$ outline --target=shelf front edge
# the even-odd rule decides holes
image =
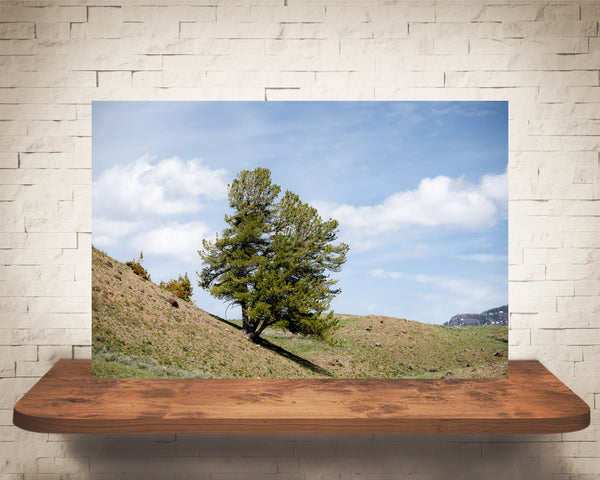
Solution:
[[[392,434],[401,433],[482,434],[558,433],[579,430],[589,426],[590,407],[537,361],[510,361],[509,379],[487,380],[207,380],[187,380],[95,379],[91,377],[90,361],[61,360],[14,406],[13,421],[16,426],[31,431],[47,433],[148,433],[251,434],[303,433]]]

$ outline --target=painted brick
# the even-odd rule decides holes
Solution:
[[[575,297],[557,297],[557,313],[572,313],[583,312],[600,313],[600,296],[579,296]]]
[[[76,108],[72,105],[63,105],[41,104],[32,105],[24,104],[17,105],[7,104],[0,104],[0,119],[15,120],[19,119],[34,120],[76,120]]]
[[[77,328],[87,327],[90,320],[90,313],[55,313],[39,312],[35,313],[13,312],[4,312],[2,315],[2,328],[9,328]]]
[[[40,361],[55,362],[60,359],[68,359],[72,358],[72,348],[69,346],[38,346],[38,357]]]
[[[16,361],[16,375],[21,378],[34,377],[39,378],[49,371],[50,368],[54,365],[55,361],[43,361],[42,360],[29,362],[25,361]]]
[[[453,56],[459,53],[468,53],[469,45],[468,39],[458,38],[434,38],[434,46],[433,53],[436,55],[449,55]]]
[[[502,24],[495,22],[473,22],[469,23],[455,22],[441,22],[429,22],[425,23],[417,22],[411,22],[409,28],[410,36],[424,36],[433,37],[443,41],[449,38],[458,38],[467,40],[472,37],[479,38],[501,38],[503,34],[502,29]],[[487,65],[483,65],[481,70],[486,70]],[[455,55],[460,54],[462,51],[456,51]],[[497,65],[502,63],[497,61],[493,64]]]
[[[0,345],[12,344],[29,346],[32,345],[36,346],[41,344],[58,345],[62,344],[79,345],[91,344],[91,325],[85,328],[26,328],[10,329],[0,328]]]
[[[559,345],[559,360],[564,361],[570,361],[579,362],[583,361],[584,357],[584,350],[579,346]]]
[[[296,52],[300,50],[304,55],[338,55],[340,52],[340,41],[336,39],[266,39],[258,45],[259,49],[264,49],[264,54],[271,55],[281,54],[287,52]]]
[[[540,8],[536,5],[487,5],[467,4],[462,8],[456,8],[456,6],[449,3],[441,3],[436,5],[436,21],[443,22],[488,22],[493,21],[497,22],[520,21],[531,21],[536,20],[540,12]]]
[[[159,5],[150,6],[125,4],[121,9],[120,20],[126,22],[146,22],[152,24],[153,29],[159,27],[159,34],[165,34],[169,32],[160,29],[160,25],[164,23],[172,23],[176,25],[178,34],[179,28],[178,23],[182,21],[189,22],[212,22],[216,21],[217,6],[193,6],[174,9]]]
[[[246,72],[243,76],[237,75],[227,72],[216,72],[206,72],[202,77],[202,84],[212,87],[217,87],[225,82],[232,85],[241,87],[250,83],[261,84],[267,87],[301,87],[314,86],[315,82],[315,72]]]
[[[90,462],[88,457],[82,457],[60,458],[62,457],[46,458],[37,458],[37,465],[40,473],[71,473],[89,470],[89,466]]]
[[[44,72],[44,74],[25,72],[4,73],[0,75],[0,87],[30,87],[34,88],[45,87],[96,87],[96,76],[95,72],[87,71],[68,71],[58,70],[50,72]]]
[[[249,23],[219,22],[215,24],[201,23],[181,23],[180,28],[180,38],[227,39],[235,39],[276,38],[281,36],[282,26],[274,22]]]
[[[19,121],[10,121],[4,120],[0,121],[1,131],[0,129],[2,135],[18,136],[22,136],[27,135],[27,130],[28,122],[23,120]]]
[[[132,84],[132,71],[104,71],[102,72],[98,72],[98,88],[113,87],[123,87]]]
[[[550,264],[546,266],[546,279],[551,280],[582,280],[590,278],[596,268],[591,265],[572,265]]]
[[[71,23],[71,38],[76,39],[104,39],[137,38],[145,36],[149,36],[149,27],[142,23],[122,23],[116,20],[111,21],[108,20],[104,21],[97,21],[86,23]],[[93,8],[112,9],[112,7],[95,7]]]
[[[543,296],[573,296],[575,291],[574,282],[569,280],[559,281],[538,281],[532,280],[530,281],[520,282],[515,288],[520,296],[534,297]]]
[[[517,346],[515,345],[523,346],[530,345],[531,341],[531,331],[528,329],[509,329],[509,346]]]
[[[28,134],[32,136],[50,135],[57,136],[91,136],[91,127],[90,123],[84,120],[64,121],[49,121],[35,120],[28,123]]]
[[[470,41],[470,52],[477,54],[511,54],[517,51],[544,54],[548,53],[565,54],[584,54],[589,52],[588,38],[584,37],[571,37],[557,38],[551,37],[538,37],[534,40],[526,39],[503,39],[505,40],[472,38]]]
[[[27,378],[0,378],[0,408],[5,409],[10,408],[12,409],[17,400],[36,383],[37,379]]]
[[[46,185],[50,186],[55,185],[63,185],[63,190],[65,185],[76,185],[89,184],[91,179],[91,170],[83,168],[79,169],[42,169],[25,169],[5,170],[0,178],[0,184],[5,185]]]
[[[368,23],[348,24],[342,24],[322,23],[318,24],[308,23],[285,23],[280,25],[280,31],[279,35],[274,35],[284,38],[303,38],[314,39],[337,38],[375,38],[375,25]],[[396,32],[394,36],[397,38],[405,38],[408,34],[408,29],[407,24],[403,24],[391,30],[387,30],[387,35],[394,34],[391,32]],[[376,38],[382,38],[386,37],[386,30],[382,28]]]
[[[581,10],[578,4],[560,3],[554,4],[548,4],[544,6],[543,11],[543,18],[548,21],[559,20],[565,21],[572,20],[579,20],[581,16],[580,10]]]
[[[580,12],[581,18],[585,20],[598,20],[600,17],[600,9],[595,2],[585,2],[581,5]]]
[[[531,134],[536,135],[600,135],[600,119],[596,120],[594,119],[583,122],[575,120],[571,121],[564,121],[561,123],[559,119],[548,119],[550,120],[530,121],[529,124],[529,130]]]
[[[600,363],[600,350],[594,346],[572,346],[568,348],[582,348],[582,358],[580,361],[595,363]]]
[[[598,35],[598,25],[596,21],[559,20],[550,22],[541,22],[537,21],[531,22],[502,22],[502,30],[505,37],[510,38],[545,37],[559,36],[566,37],[574,36],[579,37],[593,37]]]
[[[531,329],[531,343],[537,345],[559,345],[564,343],[563,341],[566,335],[566,331],[563,329]]]
[[[0,40],[15,39],[28,39],[35,38],[35,23],[14,23],[0,23]]]
[[[71,22],[85,22],[87,18],[86,6],[63,6],[57,7],[50,5],[45,6],[41,8],[34,6],[24,6],[16,4],[17,5],[6,5],[0,6],[0,17],[3,22],[34,22],[38,23]]]
[[[528,317],[526,323],[523,327],[544,329],[545,328],[553,329],[580,328],[587,328],[593,326],[595,322],[593,315],[593,313],[581,312],[579,314],[569,315],[567,313],[555,311],[555,312],[548,311],[537,314],[522,315],[522,317]]]
[[[578,280],[574,282],[575,295],[580,296],[600,296],[600,282],[595,279],[585,279],[581,280]]]
[[[565,83],[575,85],[598,85],[598,77],[597,72],[592,71],[584,72],[535,72],[531,71],[507,72],[446,72],[446,85],[453,87],[457,86],[466,87],[478,86],[485,87],[508,87],[515,84],[518,77],[519,84],[524,87],[531,86],[554,85],[557,83]],[[552,133],[544,130],[533,130],[530,122],[530,133],[534,134],[547,133]],[[568,129],[564,129],[563,134],[566,130],[569,134],[577,134],[577,132],[572,132]],[[580,128],[582,127],[576,122],[573,122]],[[546,119],[544,122],[550,122]]]
[[[77,360],[78,359],[91,359],[92,357],[92,347],[90,346],[73,346],[73,351],[72,358]]]
[[[548,87],[540,88],[539,93],[539,100],[543,102],[564,101],[567,99],[576,102],[589,102],[596,103],[600,102],[600,88],[592,86],[556,86],[552,87]],[[579,145],[579,150],[590,150],[585,148],[583,143]],[[559,151],[564,149],[555,149]]]
[[[49,41],[60,41],[65,42],[69,40],[70,36],[70,23],[66,22],[58,23],[42,23],[36,22],[36,38],[40,40]]]
[[[591,329],[585,329],[567,330],[566,334],[565,345],[596,345],[600,344],[600,329],[589,328]]]
[[[221,87],[216,88],[194,87],[177,88],[179,87],[156,89],[152,91],[152,95],[156,96],[156,100],[187,101],[208,101],[225,100],[229,101],[233,98],[239,101],[261,101],[265,100],[265,91],[264,86],[260,87],[243,87],[239,88],[233,87]]]
[[[509,265],[509,280],[514,281],[529,281],[542,280],[546,279],[546,265]]]
[[[375,23],[384,22],[390,22],[397,23],[405,21],[412,22],[432,22],[436,21],[436,10],[432,2],[416,2],[404,4],[402,3],[387,5],[385,1],[382,5],[375,6],[368,8],[368,14],[370,19]]]
[[[325,18],[326,7],[322,6],[286,6],[278,7],[258,5],[252,5],[249,9],[249,15],[244,18],[253,22],[272,22],[295,23],[314,23],[323,22]]]
[[[57,313],[89,313],[91,310],[91,296],[84,296],[82,297],[54,298],[34,297],[28,298],[27,303],[30,312],[36,313],[40,312]]]
[[[21,153],[18,155],[20,168],[28,169],[49,168],[82,168],[80,157],[70,153],[57,153],[53,152],[35,153]],[[84,129],[84,133],[92,134],[88,132],[89,124],[85,125],[84,122],[78,122],[84,125],[77,128]]]

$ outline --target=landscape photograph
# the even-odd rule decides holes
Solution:
[[[92,375],[107,378],[502,378],[508,375],[508,102],[127,102],[92,102]]]

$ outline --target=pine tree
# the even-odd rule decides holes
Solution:
[[[235,212],[230,216],[225,216],[225,220],[229,227],[223,230],[222,237],[217,237],[213,242],[203,241],[203,250],[199,252],[205,266],[199,274],[199,285],[206,289],[215,297],[229,301],[241,307],[243,330],[252,338],[258,326],[252,318],[252,313],[256,295],[255,275],[259,265],[265,261],[269,243],[275,201],[280,191],[280,187],[271,183],[269,169],[258,168],[253,171],[241,171],[228,188],[229,206]]]
[[[234,211],[233,215],[224,217],[228,226],[213,242],[204,241],[203,250],[199,251],[205,267],[199,273],[199,285],[210,290],[211,295],[239,305],[242,311],[242,328],[249,337],[256,341],[268,326],[286,329],[294,333],[308,334],[329,340],[331,333],[338,326],[332,312],[324,313],[339,290],[332,288],[337,281],[328,277],[328,271],[339,272],[345,260],[348,246],[344,244],[332,245],[337,235],[338,222],[334,220],[323,221],[314,207],[300,201],[297,195],[287,190],[279,202],[280,187],[271,183],[270,170],[258,167],[253,171],[241,171],[229,187],[229,205]]]

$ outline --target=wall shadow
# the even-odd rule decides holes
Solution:
[[[531,480],[543,480],[551,476],[552,465],[542,465],[541,458],[548,460],[548,444],[554,442],[553,449],[559,448],[558,437],[551,435],[491,435],[487,436],[477,435],[143,435],[51,435],[67,445],[67,457],[89,458],[90,478],[143,478],[148,480],[161,479],[270,479],[293,480],[318,479],[355,480],[366,478],[429,480],[462,479],[504,479],[527,478]]]

